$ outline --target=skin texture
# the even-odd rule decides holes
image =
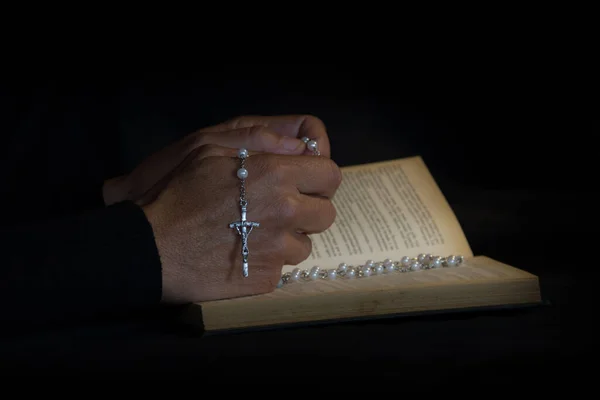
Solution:
[[[341,172],[330,159],[311,156],[286,156],[270,154],[259,154],[248,158],[247,196],[249,204],[249,219],[262,223],[249,237],[250,259],[250,275],[244,279],[241,270],[240,239],[235,230],[229,228],[228,223],[239,220],[239,181],[235,175],[239,164],[235,158],[212,155],[201,151],[199,155],[178,171],[175,176],[153,202],[143,208],[154,230],[157,244],[163,265],[164,302],[175,303],[221,299],[270,292],[276,287],[283,264],[298,264],[310,255],[312,244],[307,234],[321,232],[333,223],[336,213],[331,200],[341,181]],[[211,150],[221,150],[212,146]]]
[[[128,174],[108,180],[103,189],[105,204],[110,205],[129,199],[140,205],[149,204],[171,178],[174,170],[200,146],[215,145],[233,148],[245,148],[250,151],[292,155],[309,154],[300,138],[306,136],[318,141],[322,156],[330,158],[330,146],[325,126],[321,120],[313,116],[299,115],[287,115],[274,117],[252,116],[244,116],[213,126],[201,129],[188,135],[182,139],[150,156]]]
[[[150,157],[128,175],[106,184],[107,203],[121,199],[133,200],[142,207],[153,229],[163,268],[163,302],[176,304],[230,298],[265,293],[275,290],[284,264],[296,265],[309,257],[313,246],[307,234],[323,232],[335,221],[336,211],[331,201],[343,178],[339,168],[330,158],[329,143],[323,123],[314,117],[298,116],[278,117],[243,117],[198,131]],[[249,237],[249,278],[242,277],[240,236],[227,226],[240,218],[239,202],[240,182],[235,173],[241,165],[236,157],[241,146],[251,151],[246,163],[249,175],[246,181],[249,220],[261,223]],[[323,157],[312,156],[299,137],[317,138]]]

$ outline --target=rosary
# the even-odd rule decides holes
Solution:
[[[464,257],[452,255],[444,257],[428,254],[420,254],[415,257],[404,256],[398,260],[387,259],[382,261],[367,260],[364,264],[354,266],[341,263],[337,268],[327,269],[322,269],[318,266],[314,266],[309,270],[296,268],[291,272],[284,273],[277,286],[279,288],[286,284],[323,279],[334,280],[338,278],[353,279],[385,274],[400,273],[431,269],[456,267],[464,263]],[[248,172],[245,166],[245,162],[249,152],[245,149],[240,149],[238,154],[241,164],[236,176],[241,180],[239,201],[241,216],[240,220],[229,224],[229,227],[236,230],[242,241],[242,273],[244,277],[248,277],[249,256],[248,237],[254,228],[261,225],[256,222],[247,221],[247,209],[248,203],[246,199],[245,180],[248,176]],[[302,140],[313,155],[321,156],[317,142],[307,137],[303,137]]]
[[[259,227],[260,223],[247,221],[247,207],[248,203],[246,199],[245,180],[249,174],[245,166],[245,161],[248,156],[248,151],[245,149],[239,149],[238,156],[241,161],[241,165],[237,172],[237,175],[241,182],[240,197],[239,201],[241,212],[241,220],[233,223],[229,224],[229,228],[234,228],[241,237],[242,243],[242,273],[245,278],[249,274],[248,269],[249,264],[248,261],[249,252],[248,245],[248,237],[254,227]]]

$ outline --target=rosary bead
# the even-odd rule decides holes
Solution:
[[[301,272],[299,268],[294,268],[294,269],[291,274],[290,279],[291,281],[295,282],[299,281]]]
[[[361,279],[376,275],[390,274],[397,271],[404,272],[426,270],[444,267],[457,267],[464,262],[464,256],[459,255],[457,256],[452,255],[445,257],[435,256],[431,254],[420,254],[419,256],[413,257],[403,256],[400,261],[395,262],[389,259],[378,262],[371,260],[367,260],[363,265],[353,266],[341,262],[337,268],[327,269],[322,269],[318,266],[314,266],[309,270],[302,270],[296,267],[289,273],[284,274],[277,286],[279,288],[287,284],[304,281],[314,281],[322,279],[329,280],[335,280],[338,276],[350,279]]]
[[[366,265],[362,267],[362,271],[361,271],[363,276],[367,277],[371,275],[372,273],[371,267],[367,265]]]
[[[248,173],[247,169],[243,168],[239,168],[241,169],[238,169],[237,174],[238,178],[242,179],[246,179],[248,175]]]
[[[301,139],[305,144],[309,142],[311,140],[307,137],[302,137]]]
[[[314,266],[310,271],[309,276],[311,280],[317,280],[319,277],[319,273],[320,269],[318,266]]]
[[[307,143],[307,147],[312,151],[316,150],[318,145],[317,146],[317,142],[315,140],[311,140]]]
[[[245,149],[243,148],[238,151],[238,156],[241,158],[247,158],[248,156],[248,151]]]

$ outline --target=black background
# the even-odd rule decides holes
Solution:
[[[98,327],[88,327],[25,338],[12,346],[15,361],[27,371],[67,371],[81,377],[99,370],[106,376],[186,377],[201,381],[208,371],[240,382],[244,373],[272,383],[281,376],[305,386],[312,382],[362,379],[389,382],[435,379],[439,383],[466,376],[474,382],[502,385],[517,381],[538,384],[539,379],[552,380],[556,385],[571,384],[571,373],[586,373],[583,365],[593,342],[593,280],[587,271],[595,269],[593,240],[596,228],[594,207],[597,119],[591,82],[586,86],[534,70],[495,68],[491,71],[481,68],[405,73],[390,67],[382,69],[320,64],[235,64],[214,66],[196,73],[149,73],[94,82],[80,78],[55,81],[119,107],[118,134],[107,134],[107,144],[120,158],[119,171],[127,170],[153,151],[194,130],[243,114],[314,114],[325,122],[331,139],[332,158],[342,166],[421,154],[456,212],[475,253],[486,255],[540,275],[543,295],[551,305],[531,310],[350,323],[201,338],[182,331],[156,317]],[[18,358],[27,352],[31,357],[24,361]]]

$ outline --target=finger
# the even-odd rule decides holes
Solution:
[[[307,156],[298,156],[290,157],[288,156],[260,154],[249,158],[249,162],[250,170],[259,171],[265,178],[269,180],[269,184],[275,186],[293,186],[302,194],[321,196],[328,198],[332,198],[342,181],[342,174],[340,169],[331,159],[323,157]]]
[[[190,157],[196,160],[201,160],[210,157],[239,157],[240,148],[234,148],[213,144],[206,144],[208,145],[203,145],[195,149],[190,153]],[[248,151],[248,156],[255,156],[261,153],[253,151]]]
[[[306,116],[301,123],[297,134],[299,138],[307,137],[317,142],[319,151],[320,151],[321,155],[330,158],[331,156],[331,149],[328,135],[324,123],[318,118],[311,116]],[[307,150],[307,154],[311,152]]]
[[[294,232],[288,232],[285,237],[284,264],[289,265],[296,265],[306,260],[310,255],[312,251],[312,241],[306,234]]]
[[[306,151],[306,144],[297,138],[281,135],[263,126],[256,125],[224,131],[203,131],[198,134],[196,145],[213,144],[231,148],[245,148],[250,151],[292,155],[299,155]]]
[[[325,125],[321,119],[311,115],[284,115],[282,116],[242,116],[212,127],[205,129],[208,131],[224,131],[255,126],[263,126],[280,135],[285,136],[298,138],[307,137],[317,141],[322,155],[329,158],[331,155],[329,139]],[[306,150],[304,154],[310,154]]]
[[[152,185],[148,189],[139,199],[137,202],[138,205],[145,205],[154,200],[170,180],[188,166],[192,162],[201,160],[210,157],[215,157],[219,156],[226,157],[237,157],[238,155],[239,149],[229,148],[216,145],[206,145],[195,148],[187,154],[179,164],[175,166],[168,172],[161,177]],[[257,154],[257,153],[248,152],[250,156]]]
[[[336,210],[331,200],[324,198],[299,194],[298,210],[293,214],[293,220],[291,224],[299,233],[311,234],[320,233],[328,229],[334,223],[336,216]]]

